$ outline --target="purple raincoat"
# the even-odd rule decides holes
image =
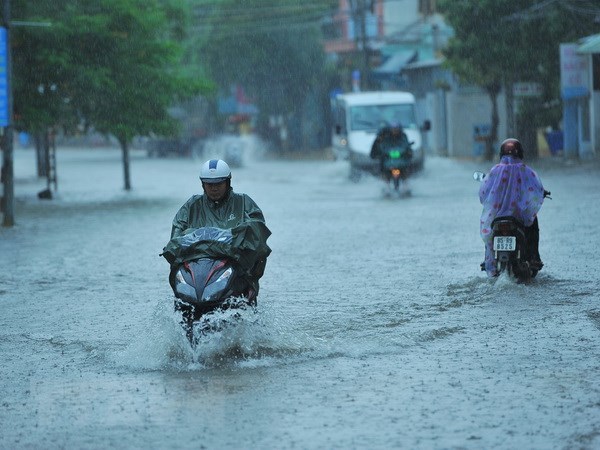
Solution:
[[[540,179],[534,171],[523,163],[520,159],[509,155],[502,157],[499,163],[493,167],[480,186],[479,196],[483,209],[480,222],[480,233],[485,245],[485,268],[488,276],[495,276],[496,268],[493,251],[493,244],[491,224],[496,217],[503,216],[513,216],[523,222],[525,226],[531,226],[542,205],[544,198],[544,189]]]

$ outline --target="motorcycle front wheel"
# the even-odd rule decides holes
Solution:
[[[498,275],[502,274],[502,273],[510,271],[509,270],[509,263],[505,261],[502,261],[497,263],[497,271]]]

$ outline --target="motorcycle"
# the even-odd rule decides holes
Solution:
[[[410,172],[411,161],[412,157],[411,142],[406,150],[399,147],[395,147],[388,150],[382,165],[383,174],[388,184],[388,188],[385,192],[386,195],[391,195],[392,191],[398,196],[404,195],[408,196],[412,193],[408,187],[408,179]]]
[[[196,344],[199,337],[221,329],[228,324],[218,318],[216,313],[235,308],[256,308],[256,291],[234,259],[226,256],[228,252],[219,249],[226,249],[231,245],[233,238],[231,230],[209,227],[202,227],[178,239],[178,244],[184,253],[191,256],[175,262],[168,250],[160,254],[172,263],[169,282],[175,296],[175,310],[182,314],[182,325],[191,344]],[[228,321],[238,319],[239,315],[228,315]]]
[[[520,282],[527,282],[536,277],[537,274],[541,268],[541,266],[532,253],[528,240],[527,228],[521,221],[514,217],[510,216],[501,216],[495,218],[491,223],[494,256],[498,276],[505,273],[516,278]],[[481,172],[476,172],[472,175],[476,181],[481,181],[485,178],[485,174]],[[551,192],[544,190],[544,198],[551,198]],[[485,269],[482,263],[482,270],[486,270]]]

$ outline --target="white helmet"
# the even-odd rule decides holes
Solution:
[[[200,176],[200,180],[204,183],[219,183],[231,179],[231,172],[230,168],[226,162],[222,160],[212,159],[205,162],[202,167]]]

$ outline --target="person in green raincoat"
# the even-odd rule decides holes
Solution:
[[[231,186],[231,169],[225,161],[211,158],[202,165],[200,177],[204,193],[194,195],[183,204],[174,217],[172,225],[171,240],[164,250],[163,255],[174,267],[184,262],[199,257],[194,252],[184,248],[180,245],[185,235],[201,227],[213,227],[231,230],[233,235],[233,245],[222,246],[218,251],[235,260],[245,273],[248,280],[258,295],[258,281],[264,273],[267,257],[272,251],[265,242],[271,233],[266,225],[264,216],[262,211],[251,197],[246,194],[235,193]],[[198,252],[206,251],[206,248],[198,248]]]

